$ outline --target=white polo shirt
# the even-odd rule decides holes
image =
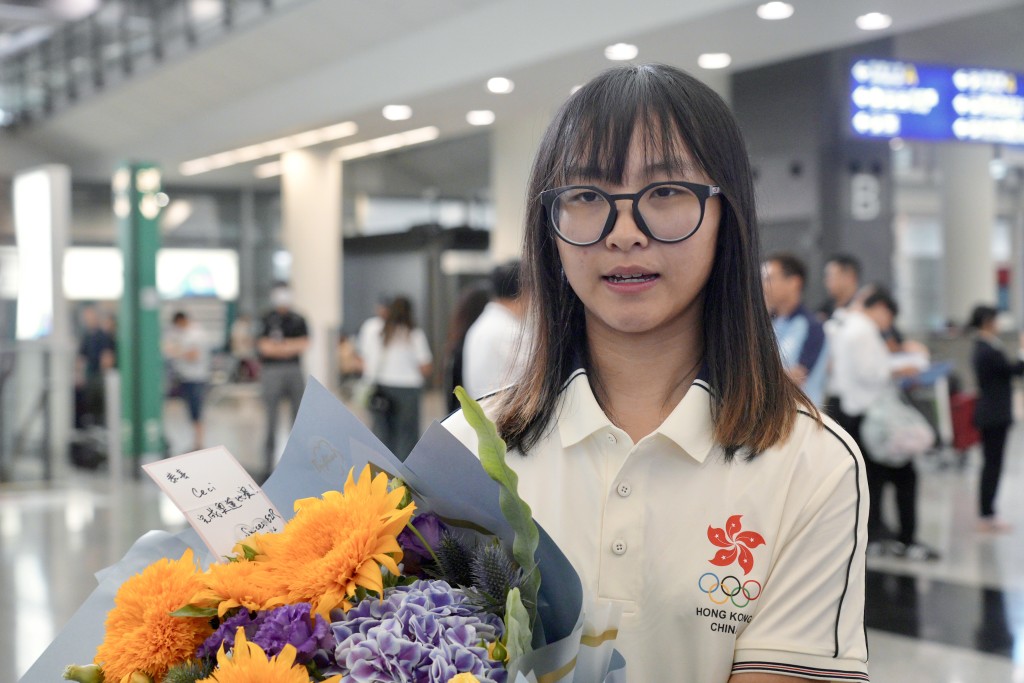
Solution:
[[[551,536],[579,572],[585,590],[600,600],[620,602],[624,611],[615,645],[626,659],[629,682],[725,683],[733,673],[762,672],[827,681],[867,681],[864,615],[864,565],[868,500],[861,454],[852,440],[826,417],[824,429],[801,413],[790,439],[747,462],[741,455],[728,464],[713,437],[709,385],[698,379],[659,429],[636,444],[601,411],[583,370],[578,370],[565,385],[556,423],[527,456],[510,451],[508,461],[518,474],[520,495],[531,505],[536,520]],[[478,440],[460,412],[443,424],[475,453]]]

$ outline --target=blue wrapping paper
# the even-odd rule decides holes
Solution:
[[[350,469],[360,470],[367,463],[405,481],[420,509],[433,511],[444,519],[484,528],[511,546],[513,533],[499,510],[498,484],[490,479],[475,456],[437,422],[428,429],[404,463],[394,456],[355,415],[348,411],[325,387],[310,379],[281,461],[262,489],[288,520],[294,515],[293,501],[342,489]],[[509,679],[519,682],[570,683],[577,666],[589,657],[609,659],[606,650],[581,645],[584,623],[582,586],[577,572],[542,528],[536,557],[542,577],[538,608],[541,626],[535,635],[535,650],[519,660]],[[204,566],[216,560],[206,549],[196,533],[190,529],[174,535],[155,530],[141,537],[118,563],[96,574],[99,585],[21,680],[27,682],[57,682],[66,664],[91,662],[103,637],[103,625],[120,583],[162,557],[178,558],[190,546]],[[625,683],[625,661],[614,651],[608,662],[591,660],[583,670],[606,672],[595,680],[576,683]]]

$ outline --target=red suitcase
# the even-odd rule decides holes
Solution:
[[[976,395],[968,393],[959,392],[953,394],[950,398],[950,404],[953,432],[953,448],[959,451],[963,451],[980,442],[980,434],[973,422],[976,400]]]

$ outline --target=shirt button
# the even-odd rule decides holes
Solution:
[[[616,444],[617,440],[616,436],[612,433],[608,433],[606,436],[607,441],[611,444]]]
[[[627,482],[624,481],[619,483],[617,487],[617,493],[622,497],[628,497],[632,492],[631,485]]]
[[[627,545],[625,541],[620,539],[612,541],[611,549],[613,553],[620,556],[625,554],[627,550]]]

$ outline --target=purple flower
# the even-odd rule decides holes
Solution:
[[[503,625],[499,618],[469,603],[463,591],[453,588],[443,581],[418,581],[410,586],[399,586],[386,591],[382,600],[367,597],[331,625],[338,642],[335,653],[338,668],[329,673],[343,673],[343,683],[369,683],[377,681],[408,681],[416,683],[445,683],[457,673],[470,671],[481,681],[489,683],[506,683],[507,673],[500,663],[490,660],[482,643],[493,642],[502,635]]]
[[[424,564],[430,563],[433,559],[430,551],[410,529],[406,528],[398,535],[397,539],[404,552],[405,573],[418,573],[419,567]],[[429,512],[414,517],[411,523],[427,542],[431,548],[436,548],[440,541],[442,534],[447,528],[436,514]]]
[[[306,603],[281,606],[265,614],[251,641],[264,649],[268,656],[274,656],[280,653],[287,644],[293,645],[297,650],[296,663],[307,664],[319,650],[332,650],[336,644],[333,632],[325,619],[319,613],[310,619],[311,605]]]
[[[320,614],[310,619],[311,605],[306,602],[279,607],[269,611],[251,613],[245,608],[241,608],[237,614],[221,622],[220,626],[199,648],[196,656],[203,658],[215,656],[223,642],[228,652],[233,648],[236,630],[240,626],[244,627],[247,640],[258,645],[270,656],[278,655],[288,643],[297,649],[296,663],[305,664],[313,660],[318,651],[333,651],[336,645],[335,637],[327,621]]]
[[[219,628],[198,648],[197,657],[201,658],[214,657],[224,642],[225,649],[230,651],[233,647],[236,631],[239,626],[244,626],[247,640],[251,640],[256,632],[264,617],[263,613],[251,613],[243,607],[233,616],[221,622]]]

